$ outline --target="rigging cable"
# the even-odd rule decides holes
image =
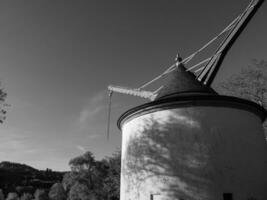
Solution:
[[[257,9],[261,4],[264,1],[259,1],[251,0],[250,4],[249,4],[245,10],[240,16],[240,18],[238,22],[233,29],[229,32],[224,40],[220,44],[215,52],[221,55],[219,55],[207,63],[203,70],[198,76],[198,80],[202,82],[206,85],[210,85],[215,75],[218,70],[218,63],[221,63],[227,52],[230,48],[233,43],[244,28],[253,15],[253,11],[255,15],[255,13]],[[202,80],[205,79],[204,81]]]
[[[242,17],[246,14],[248,10],[254,7],[253,2],[255,1],[253,0],[252,0],[247,8],[239,15],[225,28],[217,35],[204,45],[192,54],[186,58],[181,61],[181,63],[186,64],[190,61],[197,55],[209,46],[215,41],[223,36],[224,34],[225,33],[233,29],[240,21]],[[146,87],[170,72],[174,70],[177,65],[177,63],[176,63],[172,65],[166,70],[164,72],[153,79],[151,81],[147,82],[138,88],[140,90]],[[211,57],[217,57],[215,53],[214,55]],[[230,35],[228,34],[227,34],[226,38]],[[219,54],[217,51],[216,53]],[[222,40],[225,41],[225,40],[226,39]],[[221,43],[220,47],[222,45]],[[197,66],[199,65],[198,63]],[[205,67],[204,68],[205,70]]]
[[[110,91],[109,94],[108,106],[108,110],[107,125],[107,141],[109,141],[110,130],[110,126],[111,114],[111,109],[112,97],[113,91]]]

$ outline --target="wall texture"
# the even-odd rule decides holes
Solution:
[[[260,119],[256,114],[240,109],[220,107],[197,106],[157,111],[139,116],[126,121],[122,126],[123,139],[122,144],[121,200],[212,200],[223,200],[223,193],[232,193],[234,200],[267,200],[267,148]]]

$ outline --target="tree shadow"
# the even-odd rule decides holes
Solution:
[[[160,181],[164,182],[164,186],[160,188],[159,193],[167,194],[170,199],[183,199],[187,200],[204,199],[209,199],[207,192],[211,184],[212,176],[212,170],[207,163],[212,161],[211,151],[213,155],[217,154],[216,143],[209,147],[202,136],[209,126],[205,126],[205,122],[199,123],[195,119],[190,119],[183,114],[171,111],[167,119],[162,122],[153,115],[147,116],[141,120],[143,127],[136,130],[131,130],[135,133],[132,134],[125,152],[124,164],[122,165],[123,175],[128,182],[127,190],[132,191],[136,194],[135,199],[139,199],[140,191],[145,181],[150,178],[157,177]],[[221,173],[217,171],[213,173]]]

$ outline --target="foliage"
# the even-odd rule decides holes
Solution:
[[[47,192],[43,189],[37,189],[34,194],[34,199],[37,200],[49,200],[49,198]]]
[[[3,108],[7,105],[4,103],[7,95],[7,93],[2,89],[0,89],[0,123],[3,123],[4,119],[5,121],[6,115],[6,110]]]
[[[250,66],[242,70],[239,74],[235,74],[231,76],[228,80],[224,82],[219,85],[219,89],[223,93],[227,95],[235,96],[253,101],[261,105],[266,108],[267,108],[267,61],[261,60],[262,61],[257,60],[253,59],[255,60],[252,60],[252,66]]]
[[[102,162],[96,161],[92,153],[91,152],[87,152],[82,155],[75,158],[71,159],[69,163],[72,170],[71,175],[72,173],[72,177],[75,177],[76,181],[80,181],[78,182],[85,184],[91,191],[95,188],[99,187],[100,181],[102,177],[103,179],[103,173],[105,173],[103,169],[104,167]]]
[[[108,173],[103,182],[104,187],[103,189],[107,195],[108,199],[119,199],[120,191],[120,174],[121,158],[121,154],[118,150],[118,152],[114,153],[112,157],[111,157],[107,160],[109,168],[108,169]]]
[[[74,158],[70,160],[69,164],[71,168],[72,171],[67,175],[65,175],[63,184],[65,185],[67,190],[69,190],[69,198],[75,199],[83,197],[82,198],[84,199],[87,193],[83,192],[83,196],[79,196],[82,194],[74,194],[77,192],[79,193],[79,190],[83,191],[86,187],[87,189],[85,190],[92,191],[95,187],[95,181],[93,181],[93,180],[96,175],[96,162],[94,157],[92,153],[91,152],[87,152],[82,155]]]
[[[69,200],[119,200],[120,182],[120,152],[117,152],[111,156],[99,161],[96,160],[91,152],[87,152],[70,160],[69,164],[72,170],[64,173],[55,172],[49,169],[42,171],[40,171],[29,166],[17,163],[5,162],[0,163],[0,188],[3,188],[5,193],[16,191],[18,193],[8,193],[8,200],[18,200],[20,195],[22,200]],[[0,191],[0,200],[5,200],[1,198],[1,189]],[[34,192],[34,197],[31,196]],[[49,193],[47,192],[50,187]]]
[[[1,187],[6,195],[9,192],[17,191],[18,195],[22,195],[24,193],[29,193],[33,194],[33,193],[37,188],[41,188],[48,189],[56,182],[61,182],[64,174],[66,173],[61,172],[57,172],[49,170],[49,171],[38,170],[27,165],[23,164],[8,162],[5,161],[0,163],[0,189]]]
[[[9,192],[11,193],[8,193],[7,198],[6,200],[19,200],[19,198],[17,194],[18,193],[13,192]]]
[[[95,200],[96,198],[95,194],[88,188],[88,186],[82,183],[76,182],[71,188],[69,194],[69,199],[72,200]]]
[[[5,200],[4,193],[3,195],[3,191],[4,190],[0,189],[0,200]]]
[[[4,161],[0,163],[0,168],[3,169],[7,169],[18,172],[24,172],[33,171],[37,171],[39,170],[35,169],[34,168],[24,164],[17,163],[5,161]]]
[[[72,170],[73,171],[77,171],[86,170],[90,171],[94,166],[95,162],[95,159],[92,153],[91,152],[87,152],[82,155],[74,158],[69,161],[69,164]]]
[[[33,196],[29,193],[23,193],[20,199],[21,200],[32,200],[33,198]]]
[[[263,60],[258,60],[254,59],[253,61],[252,59],[252,65],[251,65],[244,69],[238,74],[236,74],[232,75],[229,79],[224,82],[220,83],[218,89],[220,91],[224,94],[227,95],[234,96],[250,100],[257,103],[267,109],[267,61]],[[267,119],[264,123],[264,125],[266,136],[267,134]]]
[[[120,153],[118,152],[112,156],[101,161],[96,161],[92,153],[87,151],[86,153],[70,160],[69,164],[70,164],[72,171],[66,174],[63,179],[63,185],[68,194],[68,198],[73,200],[84,199],[92,199],[96,198],[99,200],[119,200],[120,174]]]
[[[60,183],[55,183],[51,188],[49,192],[49,196],[50,200],[65,200],[66,198],[66,193],[64,189],[62,184]]]
[[[63,178],[62,182],[64,189],[67,193],[69,192],[72,185],[74,185],[77,180],[78,180],[79,175],[78,171],[77,173],[73,172],[69,172],[65,174]]]

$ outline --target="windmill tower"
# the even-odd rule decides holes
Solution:
[[[196,66],[186,68],[185,64],[197,54],[211,43],[209,43],[184,60],[178,58],[175,64],[158,77],[149,82],[162,78],[165,79],[165,85],[154,92],[144,91],[143,89],[147,84],[137,89],[131,89],[112,86],[108,87],[112,91],[148,98],[153,101],[128,110],[119,118],[118,125],[122,132],[121,200],[230,200],[247,200],[252,199],[263,200],[267,199],[267,192],[266,188],[267,182],[267,147],[264,137],[262,123],[267,115],[266,111],[258,104],[240,98],[218,95],[210,86],[224,57],[238,36],[263,2],[262,0],[255,1],[253,0],[244,12],[221,33],[227,33],[221,44],[213,55]],[[201,63],[206,65],[201,67]]]

